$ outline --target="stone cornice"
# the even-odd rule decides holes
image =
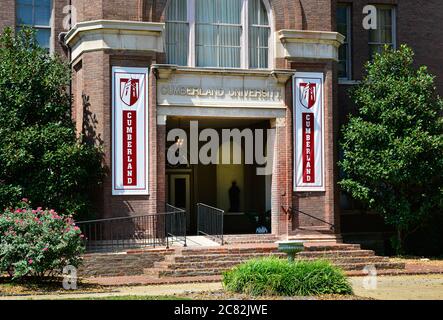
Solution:
[[[111,20],[95,20],[91,21],[81,22],[77,24],[67,33],[65,42],[72,50],[72,60],[74,60],[84,52],[110,49],[115,50],[130,50],[141,51],[164,52],[163,41],[164,23]]]
[[[345,37],[338,32],[322,31],[291,30],[287,29],[282,29],[277,32],[278,41],[277,46],[278,57],[283,57],[289,59],[330,60],[338,61],[338,49],[345,39]]]
[[[206,68],[190,67],[166,64],[153,64],[152,67],[156,75],[160,79],[169,79],[172,74],[202,74],[206,75],[211,74],[215,75],[232,76],[249,76],[256,77],[260,78],[273,77],[280,83],[286,83],[294,74],[295,70],[279,69],[266,70],[250,69],[224,68]]]

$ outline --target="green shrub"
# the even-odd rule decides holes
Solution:
[[[39,47],[35,38],[35,30],[25,28],[17,33],[7,27],[0,37],[0,210],[18,205],[23,197],[29,198],[35,205],[69,213],[76,213],[77,220],[93,218],[96,208],[94,196],[101,184],[105,171],[102,165],[103,156],[100,137],[95,134],[93,118],[88,118],[79,137],[71,115],[71,97],[67,89],[70,84],[70,66],[56,55],[48,55],[45,49]]]
[[[7,209],[0,216],[0,273],[8,272],[15,279],[21,278],[25,276],[33,276],[42,277],[59,273],[65,266],[70,265],[77,267],[81,260],[80,256],[83,251],[83,236],[79,228],[75,224],[71,216],[66,216],[62,217],[53,210],[43,210],[39,208],[32,210],[25,199],[16,209]]]
[[[270,257],[271,258],[254,259],[237,266],[223,274],[223,286],[229,291],[248,294],[253,296],[262,295],[293,296],[305,296],[331,294],[352,294],[352,289],[350,284],[341,269],[332,265],[328,262],[319,260],[315,261],[300,261],[290,262],[286,260]]]

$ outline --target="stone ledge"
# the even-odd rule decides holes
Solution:
[[[163,41],[164,23],[131,21],[111,20],[96,20],[77,23],[67,34],[64,41],[72,49],[71,60],[72,61],[85,52],[110,49],[115,50],[130,50],[141,51],[164,52]]]
[[[277,37],[279,41],[277,41],[277,56],[289,59],[329,60],[338,61],[338,49],[345,39],[345,37],[338,32],[322,31],[314,31],[298,30],[282,29],[277,32]]]
[[[159,79],[170,79],[173,74],[195,74],[229,76],[248,76],[260,78],[274,77],[278,83],[285,84],[293,75],[295,70],[285,69],[252,69],[230,68],[199,67],[180,66],[172,64],[153,64],[152,67],[155,73]]]

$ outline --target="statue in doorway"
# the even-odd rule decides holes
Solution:
[[[232,185],[229,190],[229,194],[230,206],[229,212],[239,212],[240,210],[240,190],[238,186],[237,185],[236,181],[234,181],[233,180]]]

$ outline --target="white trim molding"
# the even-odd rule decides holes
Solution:
[[[326,60],[331,60],[338,61],[338,50],[340,46],[344,41],[345,37],[338,32],[322,31],[291,30],[287,29],[282,29],[277,32],[277,38],[278,40],[276,44],[277,50],[277,57],[289,59],[303,59]]]
[[[66,44],[72,49],[71,60],[73,61],[83,53],[86,52],[110,49],[117,50],[128,50],[141,51],[164,52],[163,42],[164,24],[165,23],[111,20],[95,20],[93,21],[81,22],[77,24],[70,30],[66,36]]]

